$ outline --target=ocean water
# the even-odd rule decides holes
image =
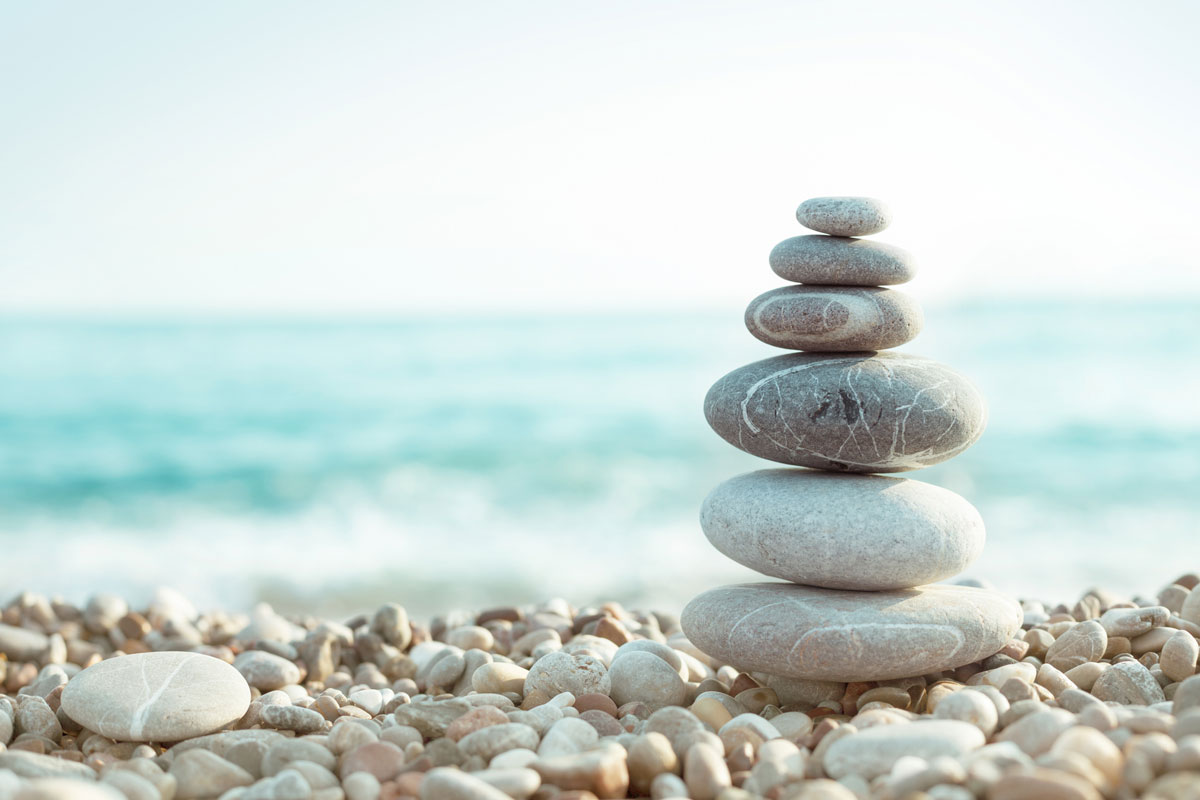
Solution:
[[[696,521],[705,492],[727,476],[768,465],[729,446],[709,430],[699,408],[708,385],[730,368],[780,352],[750,338],[735,311],[701,314],[351,320],[93,320],[10,318],[0,322],[0,594],[27,588],[82,599],[98,589],[145,596],[158,584],[176,585],[201,605],[243,607],[263,598],[284,609],[339,613],[395,599],[418,613],[563,596],[582,602],[617,597],[628,604],[676,609],[700,588],[753,575],[710,549]],[[1093,585],[1146,593],[1183,571],[1200,568],[1200,305],[1194,300],[1114,300],[970,301],[927,309],[926,332],[903,350],[943,360],[975,379],[990,401],[990,425],[982,441],[955,460],[914,475],[959,491],[982,511],[990,533],[984,556],[969,573],[1017,595],[1064,600]]]

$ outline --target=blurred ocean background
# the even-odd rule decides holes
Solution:
[[[420,613],[563,596],[579,602],[616,598],[632,606],[678,607],[702,587],[751,576],[710,548],[696,520],[704,494],[726,476],[771,465],[739,452],[710,432],[699,407],[712,381],[743,363],[780,353],[746,334],[737,310],[709,313],[376,319],[196,318],[129,321],[9,315],[0,329],[0,595],[27,588],[81,599],[100,589],[142,597],[158,584],[177,586],[201,605],[243,607],[263,598],[283,609],[338,613],[393,599]],[[925,333],[902,350],[940,359],[975,379],[990,401],[990,425],[982,441],[954,461],[907,476],[948,486],[977,504],[989,527],[985,554],[969,573],[1017,595],[1063,601],[1092,585],[1148,593],[1181,571],[1200,568],[1200,370],[1200,308],[1186,299],[997,299],[928,306]]]

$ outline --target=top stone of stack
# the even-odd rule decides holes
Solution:
[[[804,201],[797,209],[796,216],[801,225],[818,232],[841,237],[856,237],[876,234],[887,228],[893,218],[889,207],[881,200],[865,197],[819,197]]]

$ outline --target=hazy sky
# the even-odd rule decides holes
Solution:
[[[1193,2],[612,2],[102,2],[4,3],[0,22],[0,306],[9,309],[346,311],[737,306],[778,283],[765,256],[779,239],[802,233],[792,214],[802,198],[827,194],[871,194],[891,202],[897,222],[879,237],[916,252],[925,272],[911,288],[925,299],[1038,291],[1170,293],[1200,289],[1194,232],[1200,211],[1200,56],[1195,44],[1200,5]]]

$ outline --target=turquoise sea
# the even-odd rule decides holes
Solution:
[[[699,409],[708,384],[739,364],[779,353],[747,335],[736,310],[707,314],[308,320],[268,319],[102,320],[12,317],[0,321],[0,594],[27,588],[79,598],[102,588],[142,596],[160,583],[179,587],[200,604],[245,606],[262,597],[288,609],[339,612],[394,598],[419,613],[560,595],[582,602],[606,597],[676,608],[701,587],[749,576],[709,548],[695,518],[704,494],[726,476],[769,465],[733,449],[709,430]],[[981,442],[953,461],[909,476],[949,486],[977,504],[988,524],[990,542],[972,574],[1014,593],[1063,600],[1094,584],[1147,593],[1182,571],[1200,568],[1200,302],[1187,300],[992,300],[928,307],[925,333],[903,350],[943,360],[975,379],[990,401],[990,427]]]

